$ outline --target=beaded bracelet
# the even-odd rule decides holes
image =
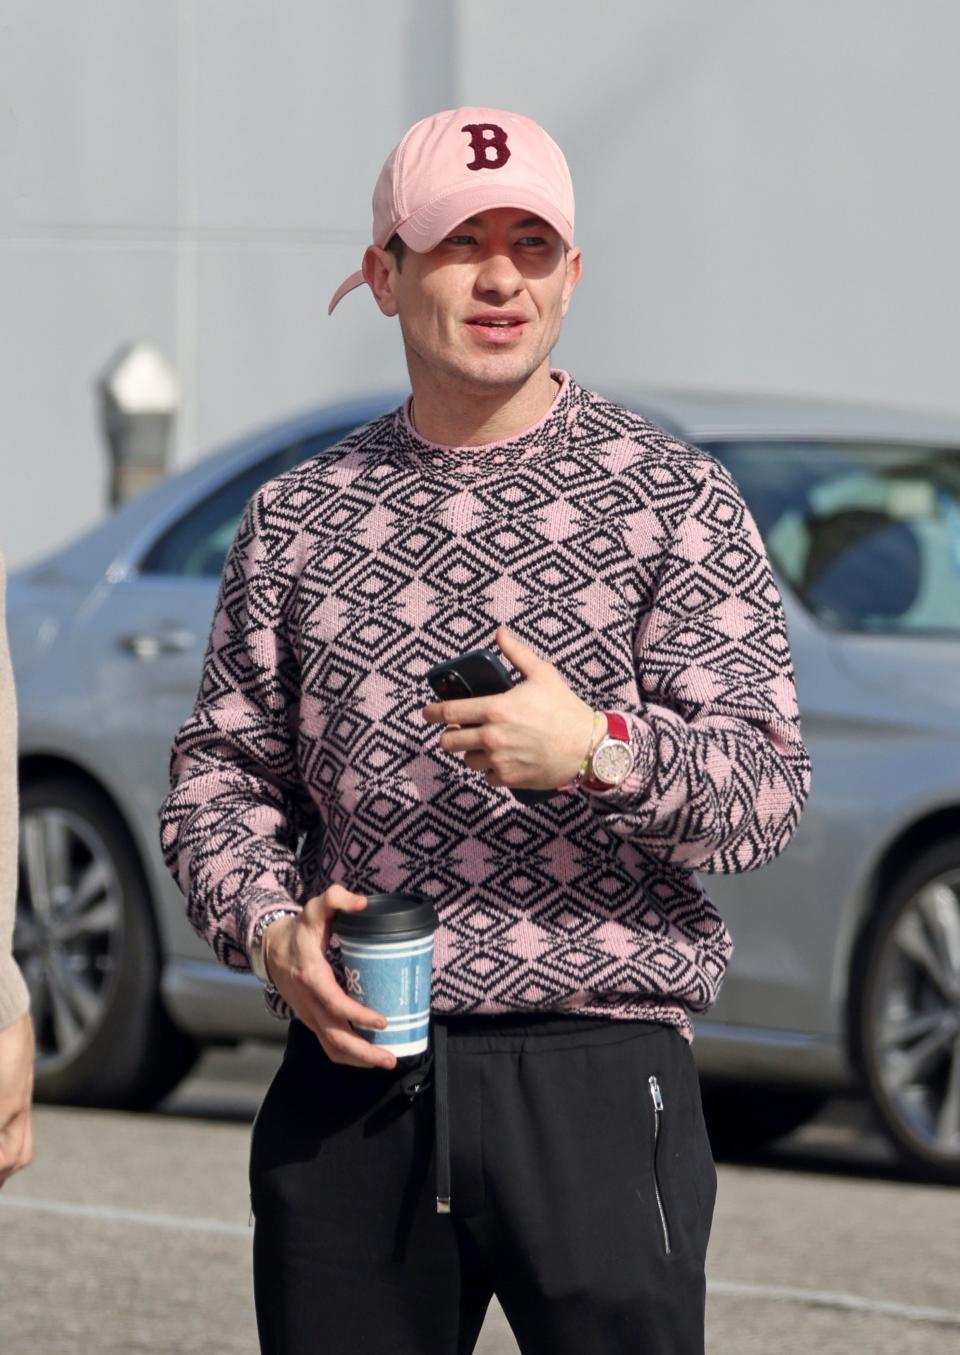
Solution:
[[[590,742],[587,753],[575,775],[567,785],[561,788],[574,790],[579,788],[586,776],[598,744],[602,741],[602,734],[605,717],[603,713],[594,710]],[[601,733],[598,739],[598,729]]]

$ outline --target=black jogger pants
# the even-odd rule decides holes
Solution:
[[[647,1023],[556,1017],[466,1017],[446,1023],[452,1213],[437,1213],[433,1089],[411,1100],[401,1086],[409,1059],[390,1072],[333,1064],[307,1027],[293,1021],[284,1059],[262,1103],[251,1138],[250,1185],[255,1218],[253,1277],[262,1355],[470,1355],[492,1294],[496,1294],[525,1355],[702,1355],[706,1254],[717,1181],[701,1110],[697,1075],[690,1048],[674,1029]]]

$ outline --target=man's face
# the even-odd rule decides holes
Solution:
[[[377,297],[382,310],[399,317],[410,366],[432,374],[484,386],[518,386],[548,361],[580,272],[580,250],[565,251],[557,231],[527,211],[501,207],[470,217],[428,254],[405,250],[401,269],[393,265],[386,295]]]

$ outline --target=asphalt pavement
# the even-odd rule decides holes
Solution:
[[[237,1053],[213,1053],[158,1113],[134,1114],[50,1107],[37,1108],[37,1161],[0,1191],[0,1352],[14,1355],[257,1355],[250,1272],[251,1230],[246,1180],[250,1124],[280,1050],[251,1046]],[[955,1279],[960,1229],[960,1191],[910,1181],[854,1103],[835,1103],[807,1128],[749,1163],[720,1163],[718,1200],[708,1266],[708,1351],[714,1355],[944,1355],[960,1349],[960,1306]],[[517,1347],[496,1303],[492,1304],[476,1355],[516,1355]]]

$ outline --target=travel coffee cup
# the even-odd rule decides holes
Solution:
[[[400,1057],[424,1052],[428,1045],[433,947],[437,917],[432,903],[421,895],[392,893],[369,894],[366,908],[356,912],[337,912],[331,929],[340,946],[346,993],[385,1016],[389,1024],[381,1031],[354,1023],[354,1029],[366,1039]]]

